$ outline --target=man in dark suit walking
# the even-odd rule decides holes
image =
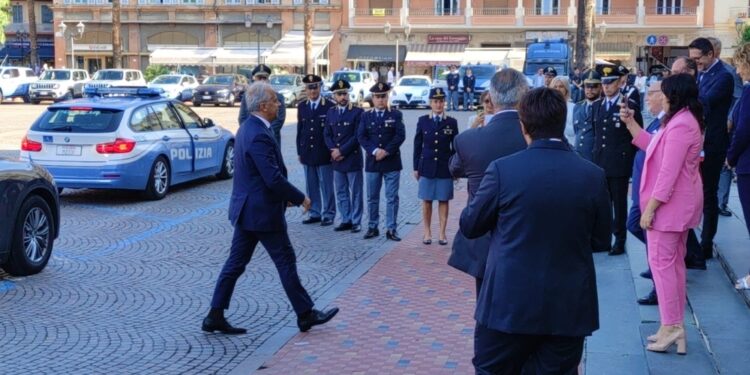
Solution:
[[[287,181],[287,172],[280,149],[274,138],[270,123],[276,116],[280,102],[271,86],[264,83],[255,83],[247,89],[245,103],[249,116],[237,133],[234,162],[236,167],[229,209],[229,218],[235,228],[230,254],[218,278],[208,316],[203,321],[202,330],[208,332],[218,331],[229,334],[243,334],[246,329],[234,327],[224,318],[224,310],[228,308],[237,280],[245,270],[258,243],[261,242],[276,266],[284,289],[298,317],[297,322],[299,328],[303,333],[313,326],[325,323],[334,317],[338,311],[336,307],[324,312],[315,309],[312,300],[300,282],[296,266],[296,257],[288,235],[285,214],[286,207],[302,205],[306,211],[311,207],[310,199]]]
[[[280,146],[281,144],[281,130],[284,124],[286,116],[286,109],[284,105],[284,97],[280,93],[276,93],[278,100],[282,103],[279,107],[276,117],[271,123],[271,129],[274,134],[274,138]],[[267,82],[272,72],[270,68],[264,64],[258,64],[252,71],[252,77],[254,82]],[[245,121],[251,114],[247,111],[247,106],[245,103],[245,97],[243,97],[238,117],[239,125],[243,125]]]
[[[476,192],[487,168],[491,162],[501,157],[526,149],[527,145],[522,135],[517,109],[520,99],[528,90],[528,84],[523,74],[513,69],[504,69],[495,74],[491,80],[489,90],[493,106],[498,109],[489,124],[483,127],[468,130],[459,134],[454,141],[455,154],[450,159],[449,169],[454,178],[468,178],[467,188],[470,202]],[[451,255],[448,260],[449,265],[476,278],[477,294],[482,283],[490,242],[489,234],[477,239],[469,240],[459,230],[454,240]]]
[[[529,144],[528,149],[497,160],[490,164],[476,194],[461,216],[460,229],[468,238],[475,238],[491,231],[491,242],[486,273],[476,307],[475,354],[473,361],[477,374],[519,374],[524,369],[533,373],[575,374],[582,355],[584,338],[599,328],[597,288],[592,251],[609,245],[610,237],[611,211],[605,174],[600,168],[578,156],[564,141],[567,105],[561,94],[553,89],[539,88],[528,92],[521,101],[519,111],[524,137]]]
[[[721,62],[716,56],[711,42],[705,38],[698,38],[689,43],[689,56],[696,62],[699,73],[698,79],[699,85],[699,100],[703,104],[705,128],[704,147],[704,159],[701,165],[701,172],[703,180],[704,198],[703,223],[701,235],[701,245],[705,259],[713,258],[713,240],[717,231],[719,210],[718,199],[718,188],[721,171],[729,144],[729,134],[727,130],[728,113],[733,100],[734,80],[732,76],[724,67]]]

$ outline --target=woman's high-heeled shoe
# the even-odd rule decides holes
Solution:
[[[664,334],[664,332],[665,326],[660,325],[660,326],[657,332],[654,334],[647,337],[647,341],[650,342],[654,342],[658,341],[658,338]]]
[[[662,335],[658,337],[657,341],[647,345],[646,349],[650,351],[659,352],[666,352],[673,344],[677,344],[677,354],[686,355],[686,337],[684,327],[681,325],[673,325],[671,326],[665,326],[664,330]]]

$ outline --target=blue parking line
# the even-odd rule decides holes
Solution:
[[[8,291],[14,288],[15,287],[15,283],[10,281],[0,281],[0,293]]]
[[[61,255],[74,260],[87,261],[103,257],[119,251],[125,250],[130,247],[135,243],[145,240],[153,236],[171,229],[176,226],[207,214],[211,210],[224,206],[228,204],[229,199],[225,199],[217,203],[200,208],[190,214],[160,223],[153,228],[149,230],[135,234],[118,241],[117,243],[107,247],[99,249],[82,256],[68,256],[64,255],[66,250],[60,250],[56,251],[57,255]]]

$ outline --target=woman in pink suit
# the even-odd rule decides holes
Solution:
[[[647,231],[648,257],[658,297],[661,325],[657,334],[650,336],[647,350],[664,352],[676,342],[678,354],[686,354],[686,341],[683,323],[686,299],[686,269],[684,260],[688,230],[697,226],[700,220],[703,208],[703,193],[699,167],[703,136],[702,107],[698,100],[698,88],[694,78],[686,74],[678,74],[665,79],[661,86],[666,114],[657,133],[652,135],[640,128],[633,116],[633,111],[623,107],[620,114],[633,137],[633,144],[646,151],[646,155],[640,188],[641,226]]]

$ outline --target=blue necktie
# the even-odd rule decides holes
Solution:
[[[660,124],[660,120],[657,118],[653,120],[646,129],[649,133],[654,133],[658,128]]]

